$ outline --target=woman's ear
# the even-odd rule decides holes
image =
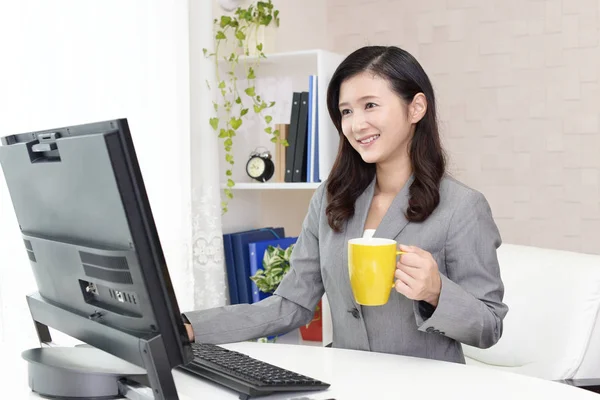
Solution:
[[[418,123],[422,119],[426,112],[427,108],[427,99],[423,93],[417,93],[410,104],[409,109],[409,118],[411,123]]]

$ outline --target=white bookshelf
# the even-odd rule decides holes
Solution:
[[[228,211],[222,218],[223,233],[227,233],[267,226],[284,226],[286,236],[298,236],[312,196],[321,183],[293,183],[268,181],[264,183],[257,182],[248,177],[245,171],[245,166],[251,152],[258,147],[265,147],[275,158],[275,145],[270,142],[270,137],[263,131],[264,125],[257,119],[253,122],[244,122],[234,140],[233,152],[235,163],[233,167],[233,178],[235,185],[232,189],[234,197],[228,204]],[[292,92],[309,91],[309,75],[317,75],[317,98],[319,162],[319,175],[322,182],[326,179],[334,162],[338,147],[339,136],[328,114],[326,102],[327,87],[333,73],[345,56],[319,49],[267,54],[267,59],[260,59],[260,65],[255,68],[257,92],[267,101],[277,101],[272,110],[273,124],[283,123],[289,125],[291,110]],[[325,345],[331,341],[331,325],[328,305],[325,300],[323,307],[323,332]],[[228,165],[224,160],[224,151],[220,145],[220,176],[222,182]],[[256,57],[240,57],[240,64],[256,62]],[[224,61],[218,63],[224,77],[227,65]],[[241,68],[237,74],[240,80],[243,76]],[[225,188],[225,184],[221,183],[221,189]]]
[[[261,59],[259,64],[255,71],[257,78],[257,91],[267,101],[275,101],[276,105],[272,108],[273,124],[282,123],[289,123],[291,111],[292,92],[308,91],[309,75],[317,75],[318,119],[319,172],[321,182],[327,177],[335,159],[339,142],[339,136],[333,124],[330,120],[326,103],[327,86],[332,74],[345,56],[320,49],[268,54],[266,59]],[[233,156],[236,161],[233,170],[233,178],[236,183],[250,183],[251,179],[246,174],[244,169],[250,153],[258,147],[266,148],[275,157],[275,145],[270,142],[270,137],[263,131],[265,124],[253,115],[251,120],[246,120],[234,140]],[[248,57],[241,56],[239,60],[239,65],[256,62],[257,58],[252,56]],[[238,72],[239,86],[244,89],[243,70],[239,67]],[[220,166],[222,172],[227,167],[221,146]],[[227,64],[224,60],[219,63],[222,77],[225,76]]]
[[[223,232],[230,232],[275,224],[284,227],[287,235],[298,235],[311,197],[321,183],[298,183],[276,182],[272,179],[264,183],[254,181],[245,173],[245,166],[251,152],[259,147],[266,148],[275,158],[275,146],[263,130],[266,125],[258,118],[253,116],[251,120],[245,120],[234,139],[233,152],[235,162],[232,179],[236,182],[232,189],[234,197],[228,204],[228,211],[222,218]],[[327,178],[337,154],[339,136],[329,117],[326,102],[327,87],[332,74],[345,56],[320,49],[306,50],[268,54],[255,69],[257,92],[267,101],[275,101],[276,105],[271,110],[273,125],[280,123],[289,124],[291,111],[292,92],[308,91],[309,75],[317,75],[319,170],[321,182]],[[224,159],[224,149],[219,145],[221,189],[225,188],[224,173],[228,166]],[[240,56],[238,64],[253,63],[258,59],[254,56]],[[241,66],[237,73],[241,94],[244,87],[244,74]],[[225,78],[228,64],[223,60],[218,63],[221,76]]]

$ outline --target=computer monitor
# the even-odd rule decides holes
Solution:
[[[171,370],[192,361],[193,355],[180,313],[161,247],[126,118],[7,136],[1,139],[0,160],[22,235],[24,252],[29,258],[39,292],[27,296],[28,305],[41,342],[51,342],[50,327],[146,370],[148,383],[157,399],[178,399]]]

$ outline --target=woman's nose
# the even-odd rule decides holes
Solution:
[[[354,113],[352,117],[352,129],[353,133],[359,133],[366,128],[368,124],[367,123],[362,113]]]

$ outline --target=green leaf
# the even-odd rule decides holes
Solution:
[[[272,132],[272,127],[268,127],[264,129],[265,132],[271,134]]]
[[[232,19],[231,18],[231,17],[223,15],[222,17],[221,15],[220,26],[222,28],[224,28],[229,25]]]
[[[273,137],[269,140],[272,142],[275,143],[279,142],[278,141],[277,137]]]
[[[240,97],[238,96],[235,101],[236,104],[241,104],[241,102],[242,102]]]
[[[267,115],[266,117],[265,115],[265,121],[267,124],[271,123],[272,119],[272,116]]]
[[[234,130],[233,129],[229,129],[228,132],[229,137],[233,137],[237,135],[236,134]]]
[[[203,55],[206,56],[208,51],[206,48],[203,48],[202,51],[203,51]]]
[[[218,111],[218,103],[217,103],[213,101],[213,106],[215,111]]]
[[[231,138],[227,138],[224,142],[224,145],[229,147],[233,145],[232,139]]]
[[[289,145],[288,141],[284,139],[281,143],[285,146],[288,147],[286,146],[290,146]]]
[[[233,165],[233,156],[230,154],[226,154],[225,157],[226,161],[230,164]]]
[[[242,125],[242,119],[240,118],[232,117],[230,121],[230,123],[233,129],[236,130]]]
[[[249,110],[248,108],[244,108],[246,109],[242,109],[240,112],[240,115],[243,116],[247,114]]]
[[[291,257],[294,245],[295,244],[292,244],[286,249],[284,254],[284,258],[289,261]]]
[[[262,51],[263,47],[263,44],[261,43],[259,43],[256,47],[258,51]]]
[[[226,87],[225,81],[220,81],[222,82],[219,82],[218,88],[221,89],[227,88]]]
[[[230,189],[226,194],[226,195],[229,199],[233,199],[233,195]]]
[[[255,87],[250,87],[245,89],[245,93],[249,96],[254,97],[255,95]]]
[[[236,38],[242,41],[246,39],[246,37],[245,33],[241,30],[236,30],[235,35]]]
[[[259,23],[262,25],[267,26],[269,25],[272,19],[272,16],[270,15],[263,15],[260,19]]]
[[[219,135],[217,136],[220,138],[224,138],[228,137],[228,132],[224,129],[222,128],[220,131]]]
[[[257,112],[257,114],[261,112],[262,108],[258,105],[255,104],[253,107],[256,114]]]
[[[214,117],[212,118],[210,118],[210,124],[213,129],[214,130],[216,131],[218,127],[219,119],[220,118]]]
[[[215,40],[221,40],[226,39],[226,37],[223,31],[218,31],[215,38],[217,39]]]
[[[226,171],[226,175],[228,176],[232,176],[232,169],[231,171],[230,169]]]
[[[228,179],[227,182],[227,186],[229,187],[233,187],[235,184],[233,180],[232,179]]]
[[[247,79],[255,79],[256,77],[254,69],[251,67],[249,67],[249,70],[247,75]]]
[[[270,108],[274,106],[276,103],[277,102],[273,101],[271,102],[270,102],[268,107]]]

